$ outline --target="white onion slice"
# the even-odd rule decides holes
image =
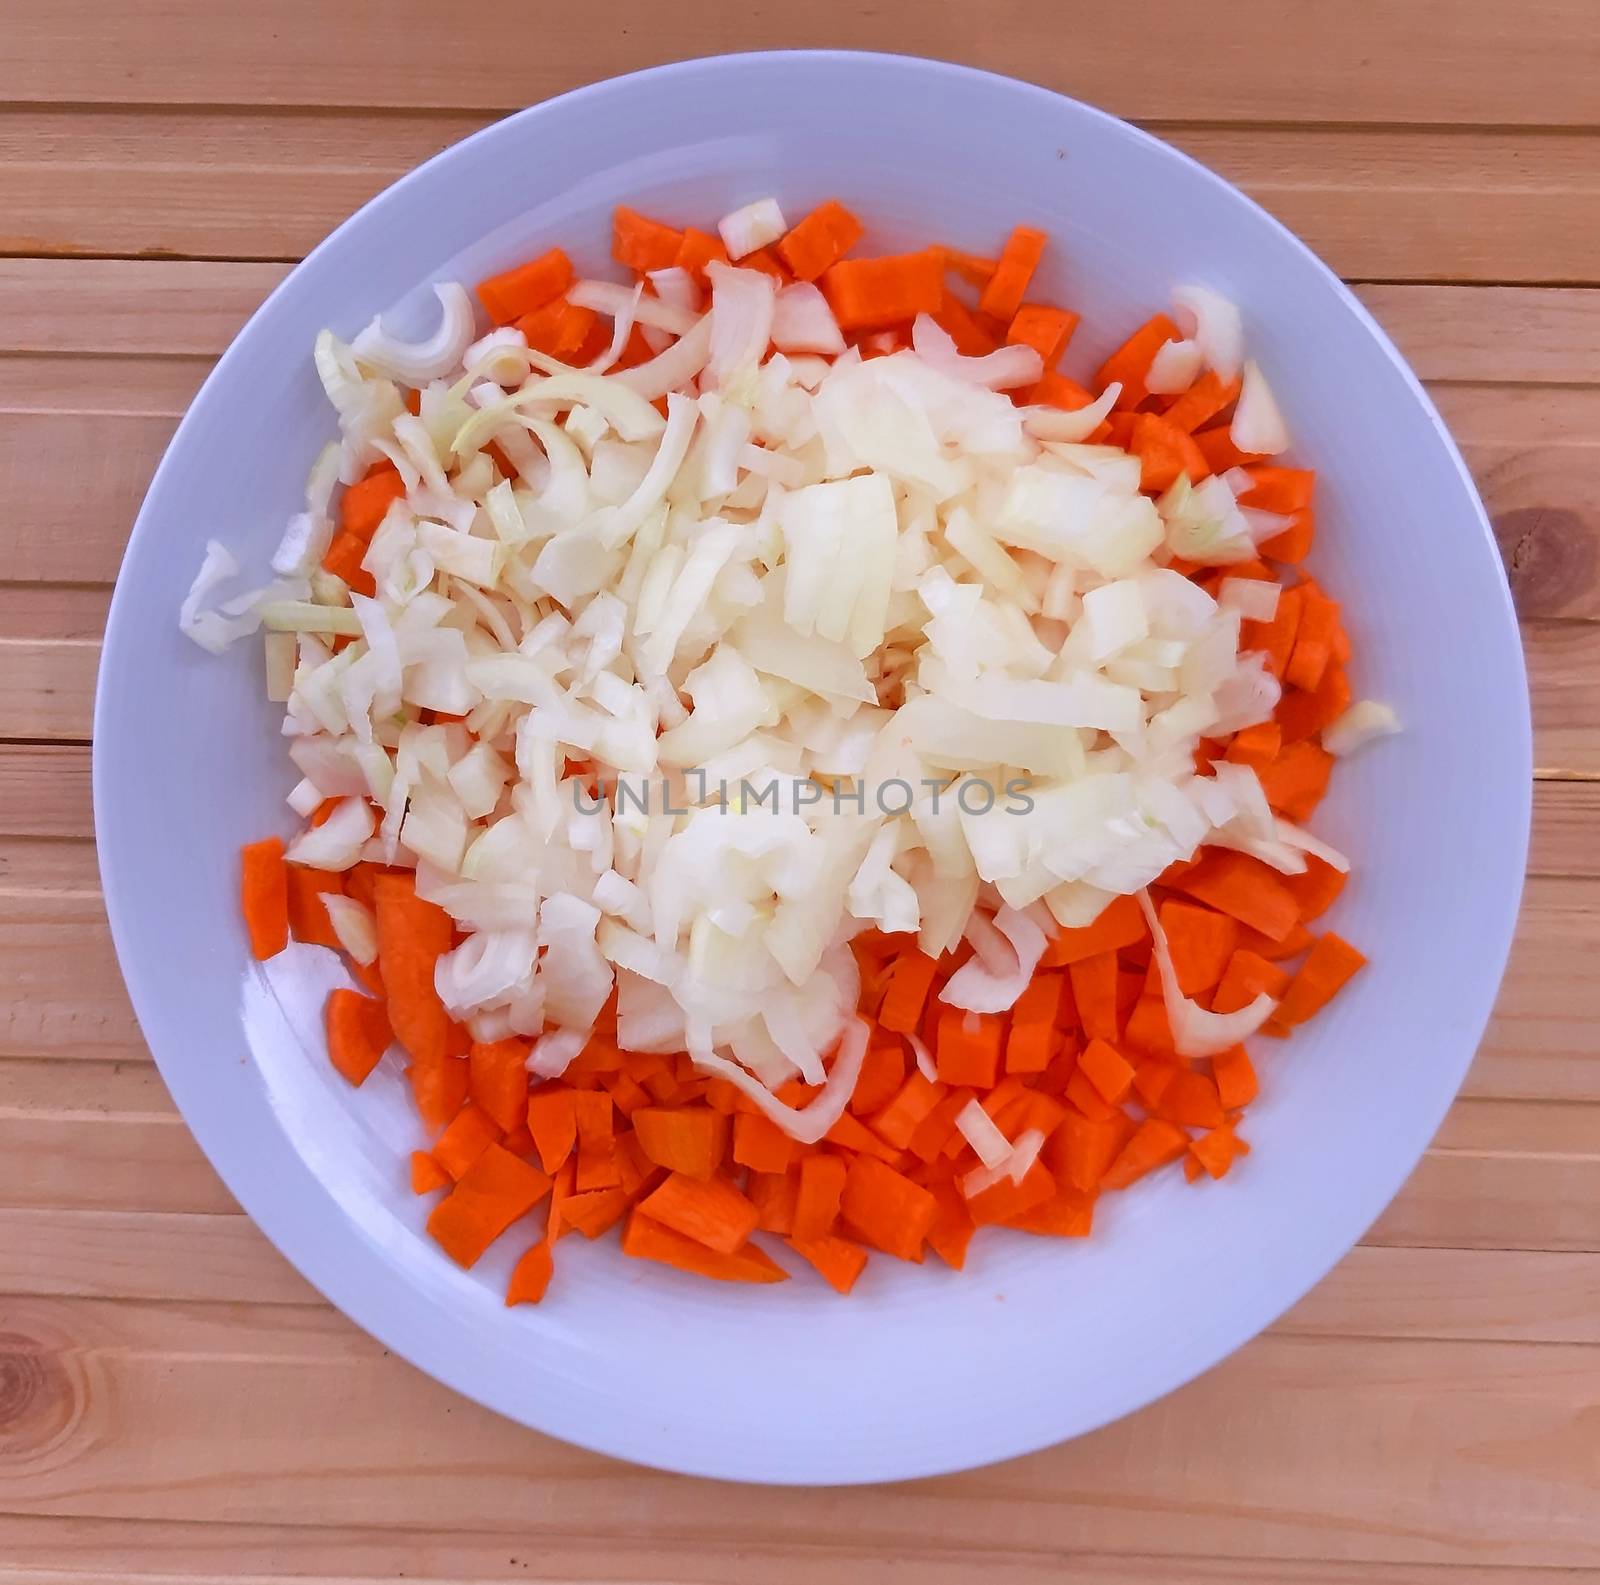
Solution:
[[[731,259],[737,260],[782,238],[788,229],[781,209],[774,198],[767,197],[748,204],[724,216],[719,220],[717,229]]]
[[[1005,345],[981,357],[963,357],[948,333],[926,314],[919,314],[914,321],[912,335],[914,350],[929,366],[958,379],[996,391],[1011,390],[1036,383],[1043,375],[1043,361],[1036,349],[1022,344]]]
[[[1322,731],[1321,738],[1324,749],[1336,756],[1344,756],[1381,737],[1398,733],[1401,729],[1399,718],[1389,705],[1372,700],[1362,700],[1352,705]]]
[[[350,348],[360,362],[390,378],[416,387],[445,376],[459,365],[475,334],[475,313],[470,296],[459,283],[437,283],[433,289],[442,309],[440,323],[432,335],[420,343],[403,343],[386,331],[377,317],[355,338]]]
[[[1289,448],[1290,438],[1284,420],[1269,386],[1257,363],[1252,360],[1245,364],[1242,388],[1230,429],[1230,438],[1239,451],[1258,456],[1274,456]]]
[[[803,1108],[794,1109],[777,1100],[771,1091],[739,1064],[711,1053],[696,1053],[696,1066],[728,1080],[748,1096],[771,1121],[801,1144],[815,1144],[839,1121],[858,1080],[870,1033],[868,1024],[854,1016],[848,1021],[823,1089]]]
[[[1211,289],[1195,285],[1177,287],[1172,296],[1179,323],[1196,343],[1203,361],[1224,380],[1230,380],[1240,371],[1244,356],[1244,336],[1241,315],[1235,304]]]
[[[1180,1055],[1190,1057],[1213,1056],[1231,1048],[1257,1032],[1276,1009],[1278,1000],[1260,992],[1248,1006],[1230,1014],[1218,1014],[1207,1010],[1181,992],[1163,927],[1145,889],[1137,893],[1141,909],[1151,930],[1165,1010],[1173,1036],[1175,1049]]]

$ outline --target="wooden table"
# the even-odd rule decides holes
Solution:
[[[1590,0],[1243,0],[1202,8],[933,0],[485,6],[339,0],[5,0],[0,26],[0,458],[6,520],[0,631],[0,1582],[167,1579],[774,1581],[1433,1582],[1452,1569],[1480,1585],[1600,1578],[1600,512],[1600,9]],[[1036,79],[1147,124],[1256,194],[1354,282],[1426,379],[1467,453],[1500,532],[1523,620],[1537,722],[1535,831],[1521,932],[1495,1020],[1457,1106],[1413,1180],[1359,1248],[1283,1322],[1207,1377],[1139,1415],[1066,1447],[960,1478],[867,1491],[734,1490],[638,1471],[544,1440],[462,1400],[395,1360],[320,1301],[239,1213],[173,1112],[122,992],[97,889],[89,804],[90,705],[102,620],[127,528],[178,415],[234,331],[295,258],[359,203],[431,153],[502,113],[584,81],[669,58],[736,48],[827,44],[939,54]]]

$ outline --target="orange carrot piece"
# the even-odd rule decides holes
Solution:
[[[832,1232],[838,1216],[848,1166],[841,1157],[829,1154],[813,1154],[804,1158],[800,1164],[793,1228],[793,1238],[804,1240],[824,1238]]]
[[[732,1156],[736,1163],[755,1171],[778,1173],[787,1171],[796,1158],[798,1147],[793,1139],[762,1113],[739,1112],[734,1119]]]
[[[573,283],[574,273],[569,259],[561,247],[553,247],[538,257],[481,282],[476,289],[478,297],[495,325],[508,325],[563,295]]]
[[[491,1143],[457,1182],[452,1192],[436,1205],[428,1218],[427,1229],[448,1255],[464,1268],[470,1268],[493,1241],[551,1191],[551,1179],[537,1168]]]
[[[741,1248],[757,1228],[757,1209],[750,1199],[725,1178],[695,1179],[680,1173],[671,1173],[652,1193],[640,1202],[639,1209],[652,1219],[722,1254],[733,1254]]]
[[[1006,334],[1006,343],[1032,346],[1039,354],[1047,371],[1052,370],[1064,352],[1081,318],[1078,314],[1052,306],[1023,303],[1012,318]]]
[[[410,1154],[410,1183],[413,1194],[420,1196],[434,1191],[451,1183],[451,1177],[438,1163],[429,1151],[416,1150]]]
[[[1297,921],[1299,910],[1293,895],[1276,872],[1251,856],[1229,850],[1211,849],[1199,863],[1172,882],[1174,888],[1279,941],[1286,937]]]
[[[912,1134],[909,1150],[922,1163],[930,1163],[945,1153],[947,1146],[959,1146],[959,1140],[956,1128],[956,1118],[968,1102],[975,1097],[970,1088],[958,1088],[945,1095]]]
[[[1234,1112],[1250,1104],[1259,1092],[1258,1078],[1246,1050],[1241,1044],[1218,1054],[1212,1060],[1212,1076],[1217,1088],[1219,1100],[1225,1112]]]
[[[903,1034],[913,1032],[918,1028],[937,969],[935,960],[912,946],[898,956],[890,969],[888,983],[878,1013],[878,1022],[883,1029]]]
[[[340,502],[340,530],[369,543],[394,501],[404,499],[406,492],[404,481],[396,469],[391,465],[370,471],[363,479],[346,487]]]
[[[1172,1055],[1175,1049],[1173,1036],[1163,1000],[1159,995],[1142,995],[1128,1016],[1123,1033],[1124,1044],[1142,1051],[1157,1055]]]
[[[563,1225],[575,1229],[591,1241],[598,1238],[621,1220],[629,1206],[629,1197],[621,1186],[572,1193],[564,1198],[562,1210]]]
[[[1315,541],[1316,517],[1313,508],[1307,507],[1296,514],[1288,527],[1260,543],[1259,548],[1260,554],[1277,562],[1297,565],[1303,562],[1309,554]]]
[[[469,1092],[472,1099],[493,1120],[504,1134],[526,1123],[530,1079],[525,1065],[531,1044],[519,1037],[491,1043],[473,1043],[469,1051]]]
[[[1303,1023],[1324,1007],[1332,998],[1367,962],[1365,956],[1336,934],[1330,932],[1316,941],[1302,966],[1285,991],[1272,1020],[1277,1024],[1290,1027]]]
[[[1315,691],[1289,689],[1281,700],[1275,715],[1285,743],[1292,745],[1317,735],[1348,708],[1352,700],[1352,691],[1343,665],[1338,659],[1331,659]]]
[[[827,200],[793,227],[776,245],[776,252],[796,281],[814,282],[864,236],[864,228],[857,217],[835,200]]]
[[[391,1022],[399,1042],[418,1063],[438,1062],[448,1054],[451,1021],[434,986],[436,960],[453,946],[453,921],[443,909],[416,896],[414,875],[404,872],[385,872],[374,880],[374,900],[380,962]]]
[[[1291,977],[1276,965],[1250,950],[1242,948],[1234,953],[1212,1000],[1212,1010],[1223,1014],[1239,1010],[1249,1005],[1261,993],[1281,999]]]
[[[1005,1226],[1039,1236],[1085,1238],[1091,1235],[1094,1198],[1066,1185],[1056,1184],[1049,1198],[1006,1219]]]
[[[1057,973],[1036,973],[1013,1007],[1005,1052],[1005,1069],[1008,1074],[1043,1072],[1049,1064],[1060,1013],[1061,994],[1066,977]]]
[[[1175,1067],[1171,1079],[1164,1087],[1154,1108],[1156,1115],[1176,1124],[1205,1129],[1217,1127],[1224,1121],[1224,1115],[1216,1085],[1211,1077],[1194,1069]]]
[[[252,954],[258,960],[270,959],[285,948],[289,938],[289,905],[284,843],[279,838],[273,837],[242,846],[240,863],[241,883],[241,904]]]
[[[1115,1048],[1102,1039],[1093,1037],[1078,1058],[1079,1070],[1105,1102],[1114,1105],[1120,1103],[1131,1090],[1134,1078],[1134,1069]]]
[[[1000,1059],[1005,1030],[1004,1021],[1000,1016],[971,1013],[955,1008],[946,1008],[940,1021],[934,1061],[940,1083],[988,1090],[993,1087],[999,1074]]]
[[[1235,1140],[1231,1126],[1224,1124],[1212,1129],[1199,1138],[1191,1140],[1187,1148],[1188,1156],[1213,1179],[1220,1179],[1228,1174],[1236,1155]]]
[[[868,1262],[867,1252],[857,1243],[835,1235],[826,1234],[814,1237],[791,1236],[786,1243],[813,1267],[835,1291],[843,1295],[849,1294]]]
[[[1272,761],[1282,748],[1282,728],[1275,722],[1263,722],[1242,729],[1235,734],[1224,756],[1229,762],[1245,765],[1258,770]]]
[[[621,1242],[622,1253],[631,1257],[649,1260],[697,1275],[728,1282],[771,1283],[787,1280],[789,1274],[755,1244],[747,1244],[733,1254],[722,1254],[662,1224],[635,1208],[624,1229]]]
[[[1118,1111],[1104,1121],[1085,1118],[1069,1112],[1047,1140],[1042,1154],[1055,1180],[1084,1194],[1092,1194],[1097,1190],[1105,1171],[1120,1152],[1133,1132],[1134,1124],[1124,1113]]]
[[[841,1212],[846,1222],[866,1243],[896,1257],[920,1263],[925,1240],[934,1218],[935,1204],[933,1194],[901,1173],[872,1157],[857,1156],[848,1169],[841,1199]]]
[[[538,1304],[546,1294],[553,1275],[553,1255],[552,1244],[548,1237],[531,1247],[521,1256],[513,1269],[508,1285],[505,1302],[508,1307],[523,1303]]]
[[[1294,646],[1284,673],[1284,681],[1292,687],[1315,691],[1333,654],[1336,633],[1340,625],[1340,609],[1338,603],[1328,598],[1313,583],[1302,584],[1302,608]]]
[[[951,338],[960,354],[964,356],[983,356],[996,349],[997,342],[989,332],[958,298],[946,290],[939,309],[931,317]]]
[[[909,322],[919,313],[934,314],[940,307],[944,296],[942,259],[937,250],[929,249],[916,253],[855,260],[842,260],[829,268],[821,278],[821,285],[842,331],[878,330]]]
[[[641,1107],[632,1114],[632,1122],[640,1148],[647,1159],[656,1165],[695,1179],[709,1180],[717,1170],[727,1153],[730,1129],[727,1117],[706,1107]]]
[[[342,530],[335,535],[323,557],[321,564],[323,569],[342,579],[352,591],[371,597],[376,593],[376,585],[372,574],[363,568],[362,563],[367,551],[367,542],[358,535]]]
[[[912,1070],[894,1100],[869,1121],[872,1131],[889,1145],[898,1150],[907,1149],[915,1132],[947,1092],[947,1087],[941,1082],[930,1081],[918,1070]],[[834,1137],[831,1130],[828,1137],[831,1141]]]
[[[577,1117],[574,1091],[564,1088],[545,1088],[530,1094],[526,1108],[526,1123],[534,1141],[543,1169],[550,1174],[555,1174],[573,1152],[577,1141]]]
[[[1194,997],[1210,991],[1219,983],[1237,946],[1240,928],[1236,919],[1207,907],[1173,898],[1162,902],[1159,913],[1179,987],[1184,995]]]
[[[1090,957],[1076,959],[1067,966],[1074,1001],[1083,1030],[1087,1036],[1114,1043],[1120,1036],[1120,1023],[1117,1012],[1117,960],[1115,951],[1107,950]]]
[[[501,1141],[502,1132],[490,1117],[473,1103],[468,1102],[458,1113],[434,1146],[434,1157],[452,1179],[459,1181],[488,1147]]]
[[[1110,383],[1119,382],[1122,388],[1114,406],[1120,410],[1133,410],[1149,395],[1145,381],[1155,355],[1166,342],[1184,339],[1178,328],[1165,314],[1157,314],[1138,328],[1100,367],[1095,378],[1095,387],[1103,391]]]
[[[930,1190],[935,1200],[935,1212],[926,1236],[926,1243],[946,1265],[956,1270],[964,1269],[966,1251],[976,1230],[965,1197],[954,1183],[944,1182],[932,1186]]]
[[[745,1191],[756,1208],[758,1230],[782,1236],[793,1233],[799,1190],[799,1173],[796,1168],[781,1173],[749,1172]]]
[[[383,1002],[342,986],[331,991],[325,1007],[325,1028],[330,1060],[337,1071],[353,1086],[360,1086],[384,1055],[393,1039]]]
[[[1062,967],[1098,955],[1116,952],[1146,939],[1148,930],[1136,899],[1131,896],[1119,896],[1106,906],[1099,916],[1087,926],[1062,930],[1049,945],[1041,961],[1041,967]]]
[[[668,268],[675,263],[683,238],[682,232],[639,214],[626,206],[618,205],[613,214],[612,258],[627,268],[642,273]]]
[[[1191,436],[1184,430],[1161,415],[1150,413],[1137,413],[1134,418],[1129,448],[1141,461],[1140,489],[1146,492],[1160,493],[1173,484],[1180,475],[1187,475],[1191,483],[1198,483],[1210,474],[1210,467]]]
[[[876,1112],[893,1099],[904,1083],[907,1067],[904,1041],[897,1035],[873,1032],[858,1080],[849,1102],[850,1111],[863,1116]]]
[[[1264,460],[1261,456],[1241,451],[1232,440],[1229,426],[1223,426],[1195,431],[1194,439],[1214,473],[1223,473],[1236,466],[1244,466]]]
[[[1082,1068],[1076,1068],[1067,1083],[1064,1097],[1080,1113],[1091,1121],[1108,1122],[1117,1112],[1117,1107],[1104,1099]]]
[[[1016,316],[1048,241],[1044,232],[1028,226],[1017,225],[1005,243],[993,274],[980,295],[979,310],[1003,323],[1008,323]]]
[[[725,265],[731,263],[725,247],[718,236],[689,227],[684,231],[673,262],[691,273],[702,287],[707,286],[706,266],[711,262],[717,262]]]
[[[1348,879],[1347,875],[1314,854],[1306,854],[1307,868],[1302,874],[1284,876],[1284,882],[1295,896],[1303,921],[1318,919],[1338,899]]]
[[[1294,646],[1300,622],[1304,596],[1302,586],[1282,590],[1274,617],[1268,622],[1246,621],[1241,624],[1240,649],[1261,651],[1266,655],[1268,668],[1276,678],[1282,679]]]
[[[1267,464],[1251,464],[1245,470],[1251,480],[1251,486],[1237,498],[1240,505],[1286,515],[1295,513],[1311,506],[1315,481],[1315,470],[1293,468]]]
[[[1128,1142],[1103,1175],[1101,1182],[1102,1188],[1117,1189],[1125,1188],[1158,1168],[1178,1159],[1187,1149],[1189,1136],[1183,1129],[1165,1119],[1152,1117],[1141,1122]]]
[[[442,1131],[458,1113],[465,1102],[469,1083],[468,1063],[461,1059],[446,1057],[427,1063],[414,1063],[407,1069],[407,1076],[419,1114],[431,1131]]]
[[[344,882],[341,874],[289,863],[285,868],[287,918],[291,937],[296,941],[342,950],[342,945],[334,930],[323,898],[330,894],[344,895]]]
[[[1242,386],[1242,380],[1237,376],[1225,382],[1211,369],[1201,374],[1186,391],[1173,399],[1164,414],[1167,420],[1182,430],[1192,434],[1228,408],[1237,400]],[[1208,465],[1214,472],[1218,464],[1207,456]]]
[[[1326,791],[1332,771],[1333,757],[1317,743],[1302,741],[1290,745],[1270,764],[1259,768],[1257,774],[1270,806],[1292,821],[1303,823],[1311,817]]]
[[[1049,1200],[1055,1192],[1055,1182],[1041,1161],[1035,1161],[1019,1185],[1006,1176],[968,1200],[968,1211],[977,1227],[1005,1223]]]
[[[944,245],[937,249],[942,258],[945,270],[981,292],[988,285],[996,270],[999,261],[964,252]]]
[[[1162,1096],[1178,1070],[1177,1066],[1171,1062],[1155,1060],[1140,1061],[1136,1068],[1133,1088],[1139,1101],[1150,1113],[1158,1112]]]
[[[617,1186],[620,1181],[615,1149],[613,1102],[604,1090],[577,1090],[573,1095],[577,1140],[574,1190],[580,1193]]]

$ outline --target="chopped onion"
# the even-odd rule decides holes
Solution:
[[[771,338],[773,345],[782,351],[821,354],[831,356],[843,353],[846,345],[831,308],[819,288],[809,282],[796,282],[782,288],[777,294],[774,304]]]
[[[1043,360],[1034,348],[1020,344],[1005,345],[982,357],[966,357],[959,353],[953,338],[928,315],[919,313],[913,324],[913,346],[919,357],[941,372],[996,391],[1009,390],[1036,383],[1043,375]]]
[[[328,914],[332,928],[342,947],[356,963],[366,967],[377,961],[378,943],[375,918],[372,912],[358,900],[336,892],[319,893]]]
[[[1289,448],[1290,437],[1274,397],[1258,365],[1252,360],[1245,363],[1242,387],[1230,429],[1230,439],[1240,451],[1257,456],[1274,456]]]
[[[441,309],[440,324],[431,336],[421,343],[400,342],[386,331],[377,317],[352,342],[351,349],[359,361],[392,379],[415,387],[445,376],[459,365],[475,334],[475,314],[470,296],[458,283],[440,283],[433,288]]]
[[[1048,942],[1045,933],[1031,917],[1005,906],[994,916],[994,928],[1009,943],[1015,960],[997,966],[986,963],[980,953],[954,972],[941,990],[939,999],[952,1006],[983,1014],[1009,1011],[1031,980]]]
[[[1371,700],[1362,700],[1352,705],[1334,721],[1324,728],[1321,737],[1323,747],[1334,756],[1344,756],[1381,737],[1398,733],[1401,729],[1399,718],[1389,705]]]
[[[698,322],[699,315],[686,305],[676,305],[657,297],[642,296],[640,287],[626,287],[617,283],[594,280],[578,280],[566,293],[567,300],[575,306],[589,308],[617,319],[629,318],[630,322],[657,327],[678,336],[685,334]]]
[[[1187,1057],[1212,1056],[1229,1049],[1257,1032],[1277,1007],[1277,1000],[1263,992],[1258,994],[1246,1007],[1224,1015],[1208,1011],[1180,991],[1165,932],[1145,889],[1136,894],[1152,935],[1163,1000],[1177,1053]]]
[[[345,871],[359,861],[363,847],[375,830],[372,812],[363,798],[354,797],[343,799],[321,825],[308,828],[289,845],[286,851],[287,861],[309,867],[332,871]]]
[[[1012,1151],[1012,1143],[996,1125],[990,1115],[976,1099],[971,1099],[956,1115],[954,1123],[986,1168],[996,1168],[1009,1161]]]
[[[1239,310],[1230,300],[1205,287],[1191,285],[1177,288],[1172,296],[1180,324],[1194,341],[1205,364],[1226,381],[1238,374],[1244,360],[1244,333]]]
[[[729,1081],[750,1098],[767,1118],[801,1144],[816,1144],[839,1120],[858,1081],[870,1034],[869,1025],[854,1016],[848,1021],[823,1087],[804,1108],[794,1109],[779,1101],[768,1088],[737,1063],[710,1053],[695,1053],[695,1065]]]
[[[1157,395],[1176,395],[1188,390],[1200,373],[1202,365],[1202,352],[1199,343],[1194,340],[1167,341],[1156,352],[1145,378],[1147,389]]]
[[[749,204],[722,217],[718,223],[718,231],[731,259],[738,260],[782,238],[789,229],[776,199],[768,197]]]

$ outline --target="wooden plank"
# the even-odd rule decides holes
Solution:
[[[35,739],[53,741],[88,741],[91,730],[95,678],[101,649],[98,642],[50,639],[13,639],[0,636],[0,739]]]
[[[827,1529],[863,1552],[899,1551],[906,1537],[927,1548],[1138,1550],[1167,1558],[1211,1554],[1432,1563],[1472,1562],[1487,1547],[1526,1564],[1585,1568],[1600,1564],[1600,1504],[1594,1503],[1588,1427],[1600,1357],[1591,1345],[1426,1342],[1267,1336],[1166,1400],[1105,1430],[1025,1460],[939,1481],[826,1493]],[[397,1531],[492,1528],[513,1512],[536,1550],[545,1531],[635,1544],[692,1539],[712,1553],[756,1539],[775,1547],[806,1545],[817,1532],[817,1506],[779,1488],[724,1489],[615,1465],[536,1436],[453,1396],[324,1311],[180,1306],[140,1307],[58,1299],[11,1299],[6,1306],[13,1379],[6,1506],[32,1513],[132,1519],[188,1519],[198,1501],[238,1522],[392,1526]],[[426,1447],[448,1414],[450,1457],[396,1459],[394,1449]],[[1427,1449],[1426,1479],[1417,1477],[1418,1448]]]
[[[1600,623],[1558,620],[1524,622],[1522,631],[1534,725],[1534,759],[1536,767],[1600,776]]]
[[[779,1545],[752,1533],[730,1549],[693,1537],[637,1539],[542,1533],[531,1547],[526,1528],[443,1531],[423,1539],[385,1527],[256,1525],[227,1522],[137,1521],[0,1514],[1,1585],[215,1585],[224,1579],[247,1585],[291,1576],[299,1585],[363,1585],[402,1578],[414,1585],[444,1585],[513,1580],[526,1585],[794,1585],[827,1585],[869,1579],[876,1585],[970,1585],[978,1579],[1004,1585],[1296,1585],[1372,1585],[1380,1576],[1369,1561],[1183,1555],[1176,1574],[1174,1556],[1092,1553],[1065,1544],[1035,1549],[1019,1537],[996,1549],[949,1537],[934,1545],[908,1534],[867,1560],[851,1535],[833,1528]],[[1382,1563],[1381,1585],[1600,1585],[1600,1570],[1537,1570],[1514,1564],[1399,1564]]]
[[[89,755],[78,745],[0,745],[0,821],[7,833],[25,837],[91,839],[93,834]]]
[[[417,165],[495,119],[492,114],[405,110],[358,113],[305,109],[270,111],[209,107],[59,109],[12,105],[0,110],[0,253],[298,259],[360,205]],[[1584,282],[1596,279],[1600,249],[1600,142],[1592,133],[1426,128],[1209,126],[1156,122],[1152,129],[1232,180],[1300,233],[1340,273],[1353,278]],[[1471,207],[1476,224],[1462,227],[1462,210]]]
[[[993,0],[980,30],[959,0],[932,0],[913,11],[822,0],[803,10],[755,0],[742,7],[734,34],[721,7],[686,5],[667,18],[645,0],[615,0],[600,31],[579,15],[544,6],[508,20],[492,12],[443,13],[417,0],[352,0],[332,28],[312,0],[281,0],[226,17],[197,0],[164,0],[158,11],[99,7],[94,0],[12,0],[7,97],[27,103],[247,104],[515,108],[601,77],[728,49],[819,47],[893,51],[949,58],[1031,79],[1128,116],[1195,120],[1332,121],[1585,125],[1595,121],[1593,83],[1600,66],[1591,12],[1583,0],[1531,0],[1510,30],[1492,8],[1432,0],[1349,0],[1335,11],[1309,0],[1238,0],[1203,30],[1153,31],[1136,11],[1096,13],[1094,26],[1074,29],[1065,50],[1058,15],[1021,0]]]
[[[0,258],[0,354],[111,354],[191,358],[218,354],[289,267],[282,263]],[[1425,380],[1591,385],[1600,362],[1600,293],[1573,288],[1374,284],[1358,291]]]

